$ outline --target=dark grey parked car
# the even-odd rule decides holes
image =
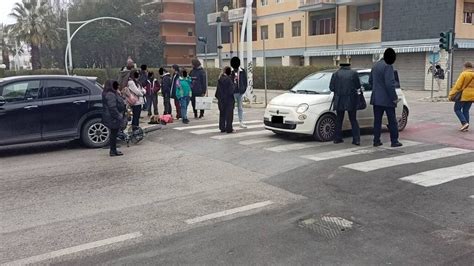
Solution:
[[[51,141],[73,139],[80,139],[86,147],[97,148],[107,145],[109,138],[109,130],[101,122],[102,108],[102,88],[93,77],[61,76],[19,76],[0,79],[0,145],[5,145],[44,141]]]

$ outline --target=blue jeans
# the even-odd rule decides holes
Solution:
[[[381,138],[382,122],[383,114],[386,113],[388,120],[388,126],[390,133],[391,144],[394,144],[398,142],[399,135],[398,128],[398,120],[397,122],[395,107],[389,107],[379,106],[373,105],[374,121],[374,143],[381,143],[380,136]]]
[[[183,96],[185,97],[181,97],[179,100],[181,111],[181,117],[183,121],[187,120],[187,109],[190,101],[190,97],[188,96]]]
[[[454,106],[454,110],[458,118],[463,125],[467,123],[469,123],[469,112],[472,105],[472,102],[456,102]]]
[[[234,96],[235,101],[237,104],[238,114],[239,122],[243,122],[243,94],[237,93],[235,93]]]

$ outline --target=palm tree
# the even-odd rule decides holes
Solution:
[[[51,6],[47,0],[22,0],[22,3],[16,3],[10,15],[16,19],[16,23],[12,25],[11,31],[13,35],[15,35],[17,40],[27,43],[31,49],[31,61],[33,70],[41,69],[41,61],[40,50],[42,45],[54,45],[58,38],[58,34],[55,25],[55,20]]]
[[[6,25],[1,24],[0,27],[0,42],[2,53],[2,63],[6,65],[6,70],[9,70],[10,64],[10,58],[9,60],[10,52],[10,48],[11,48],[8,44],[8,29]]]

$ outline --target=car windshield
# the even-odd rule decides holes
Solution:
[[[330,92],[329,86],[331,78],[333,73],[327,72],[321,72],[310,76],[302,80],[289,91],[293,93],[310,94],[329,94]]]

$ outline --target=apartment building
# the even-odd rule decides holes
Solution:
[[[428,71],[432,59],[446,68],[447,54],[443,51],[438,51],[439,33],[451,29],[455,29],[457,42],[459,47],[455,52],[455,75],[459,74],[463,61],[468,60],[474,61],[474,27],[473,22],[474,0],[302,0],[255,0],[253,8],[253,33],[254,61],[257,66],[263,66],[263,42],[265,42],[267,65],[299,66],[306,65],[337,65],[341,62],[349,62],[355,67],[370,67],[379,59],[385,48],[392,47],[399,53],[396,65],[405,88],[418,90],[431,89],[431,77]],[[223,54],[224,62],[238,53],[241,27],[245,9],[245,0],[233,0],[229,5],[227,11],[216,3],[216,12],[208,14],[208,25],[215,25],[215,17],[221,17],[223,24]],[[208,54],[211,66],[216,60],[213,54]],[[204,54],[199,54],[200,59]]]
[[[190,66],[192,58],[196,57],[196,44],[195,27],[194,0],[156,0],[151,3],[159,13],[160,31],[161,39],[164,45],[163,50],[164,57],[163,60],[164,65],[169,66],[176,64],[182,66]]]

